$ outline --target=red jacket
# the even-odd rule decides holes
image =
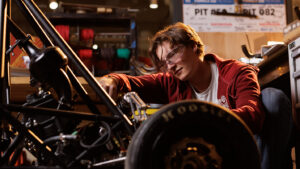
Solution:
[[[218,89],[218,94],[217,98],[222,101],[222,104],[226,106],[243,119],[253,132],[255,133],[259,132],[262,127],[265,116],[261,102],[260,95],[260,87],[257,78],[258,68],[235,60],[225,60],[212,54],[205,55],[205,59],[216,63],[219,72]],[[193,91],[188,82],[181,81],[169,73],[157,73],[157,74],[138,76],[130,76],[122,74],[109,74],[119,80],[119,90],[126,92],[135,90],[146,103],[161,103],[165,104],[181,100],[193,99]]]

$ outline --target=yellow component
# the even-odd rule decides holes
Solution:
[[[147,115],[151,115],[158,111],[160,109],[147,109],[146,112]],[[135,115],[139,115],[138,111],[135,111]],[[142,113],[143,115],[143,112]]]

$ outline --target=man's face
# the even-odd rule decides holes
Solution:
[[[199,63],[199,59],[195,51],[192,47],[189,47],[181,45],[176,45],[172,48],[169,42],[164,42],[159,46],[157,48],[156,53],[160,61],[162,66],[162,70],[167,71],[171,73],[180,80],[185,81],[190,79],[192,74],[194,74],[196,69],[197,63]]]

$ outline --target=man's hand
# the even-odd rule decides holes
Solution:
[[[117,79],[110,76],[104,76],[100,78],[99,81],[98,81],[103,88],[114,100],[116,100],[118,95],[118,90],[117,85],[118,87],[118,81]]]

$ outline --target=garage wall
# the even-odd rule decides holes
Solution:
[[[260,52],[261,46],[266,45],[268,41],[283,41],[283,33],[272,33],[250,32],[232,32],[228,33],[216,32],[200,32],[197,34],[199,34],[203,41],[206,46],[206,48],[205,46],[206,52],[211,53],[210,52],[218,54],[220,57],[230,59],[239,59],[240,57],[244,57],[244,55],[241,48],[241,45],[245,44],[250,52],[255,53]]]

